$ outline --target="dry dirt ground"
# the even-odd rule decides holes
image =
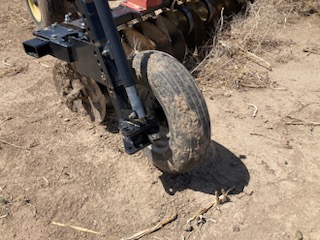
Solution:
[[[201,86],[207,101],[212,123],[212,151],[201,166],[189,175],[172,176],[163,174],[151,165],[141,153],[131,156],[124,154],[120,135],[109,133],[101,126],[90,123],[87,118],[70,112],[59,100],[54,89],[51,72],[54,58],[48,57],[38,60],[25,56],[21,43],[30,38],[33,27],[23,2],[16,0],[1,2],[0,9],[0,210],[0,239],[8,240],[15,239],[120,239],[136,232],[153,226],[176,212],[179,217],[161,230],[143,238],[150,239],[176,240],[185,238],[198,239],[320,239],[320,158],[320,67],[320,21],[319,16],[302,17],[284,27],[281,37],[294,43],[282,49],[291,56],[286,63],[277,64],[269,74],[270,80],[280,84],[275,88],[234,90]],[[208,221],[191,233],[184,230],[187,220],[198,210],[214,200],[213,192],[233,187],[229,202],[210,210],[204,216]],[[52,221],[89,229],[105,234],[102,236],[72,228],[54,225]],[[250,103],[258,107],[257,116],[253,117],[254,108]],[[314,49],[310,52],[303,52],[305,48]]]

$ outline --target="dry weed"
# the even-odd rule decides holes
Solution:
[[[294,10],[300,14],[308,16],[312,14],[320,14],[320,4],[319,0],[288,0],[286,1],[296,5],[296,7]]]
[[[224,26],[217,30],[211,52],[194,70],[197,76],[197,80],[203,85],[219,86],[223,88],[261,88],[270,86],[270,81],[268,77],[268,72],[272,70],[272,65],[279,63],[283,63],[283,59],[290,59],[294,57],[287,53],[286,56],[279,55],[279,48],[285,46],[289,46],[295,43],[288,41],[284,41],[279,38],[279,35],[285,26],[294,22],[300,15],[320,14],[320,3],[316,0],[257,0],[253,3],[249,2],[243,13],[234,17],[232,21],[228,22],[221,20]]]

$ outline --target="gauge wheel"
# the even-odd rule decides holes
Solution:
[[[151,160],[153,164],[163,172],[174,173],[183,173],[188,172],[197,166],[204,157],[209,146],[211,133],[209,115],[205,101],[193,78],[187,69],[177,60],[168,54],[154,50],[148,50],[137,53],[132,60],[132,67],[136,77],[136,84],[138,93],[144,105],[146,111],[148,115],[152,115],[156,119],[160,129],[160,138],[154,141],[147,147],[143,150],[145,155]]]
[[[68,11],[65,5],[66,4],[64,0],[26,0],[27,7],[30,14],[33,20],[36,24],[39,29],[45,28],[53,23],[57,22],[59,23],[63,21],[64,20],[64,16]]]

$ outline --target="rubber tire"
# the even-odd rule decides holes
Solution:
[[[37,26],[37,29],[42,29],[56,22],[60,23],[65,20],[64,19],[64,15],[68,12],[68,10],[66,6],[66,0],[37,0],[39,9],[41,14],[41,19],[37,19],[31,9],[30,2],[30,0],[26,0],[27,7],[30,14],[33,20]]]
[[[154,50],[148,50],[137,53],[132,60],[132,67],[135,73],[137,80],[137,85],[142,84],[151,90],[157,102],[163,110],[169,127],[170,135],[167,149],[162,152],[152,150],[154,143],[144,149],[144,154],[151,160],[153,164],[163,172],[174,173],[185,173],[190,171],[200,163],[206,153],[210,143],[211,132],[209,115],[205,101],[193,78],[187,69],[177,60],[168,54]]]

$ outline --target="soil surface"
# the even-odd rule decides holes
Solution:
[[[149,163],[142,153],[131,156],[124,153],[120,134],[111,134],[102,126],[90,122],[89,118],[72,112],[58,99],[52,78],[53,57],[46,57],[38,60],[25,55],[21,43],[31,37],[34,26],[29,17],[25,5],[19,1],[2,1],[0,8],[0,219],[0,239],[69,239],[120,239],[155,225],[177,212],[177,219],[144,239],[266,239],[320,239],[320,159],[320,54],[320,16],[302,17],[284,27],[281,38],[294,43],[281,49],[292,57],[275,65],[269,75],[271,81],[277,83],[276,87],[261,89],[234,90],[201,86],[210,112],[212,130],[211,151],[201,166],[189,174],[174,176],[163,174]],[[215,200],[214,192],[232,188],[229,202],[213,208],[203,215],[205,219],[190,232],[186,223],[197,211]],[[87,229],[102,233],[103,236],[93,232],[83,231]],[[70,225],[86,229],[71,228]]]

